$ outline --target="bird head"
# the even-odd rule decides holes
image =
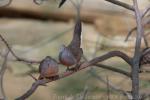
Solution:
[[[53,59],[49,56],[46,56],[45,59],[46,60],[50,60]]]

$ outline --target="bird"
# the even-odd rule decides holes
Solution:
[[[67,1],[65,0],[61,0],[61,2],[59,4],[59,8]]]
[[[140,59],[140,67],[141,65],[150,64],[150,47],[148,47],[144,49],[143,48],[142,53]]]
[[[81,37],[82,27],[82,23],[80,17],[80,7],[78,7],[77,10],[77,14],[76,23],[74,28],[73,37],[71,41],[68,46],[62,45],[61,50],[60,48],[59,59],[60,63],[66,66],[67,66],[67,70],[69,70],[69,67],[76,64],[77,67],[80,63],[81,58],[83,54],[83,51],[81,47],[80,48],[81,44]]]
[[[40,75],[38,79],[41,80],[39,79],[50,78],[54,78],[58,76],[58,74],[59,70],[57,61],[49,56],[46,56],[40,63],[39,67],[39,71]]]

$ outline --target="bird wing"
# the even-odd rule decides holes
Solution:
[[[67,48],[61,53],[60,58],[60,60],[64,63],[68,65],[71,65],[76,63],[77,61],[71,50],[68,48]]]
[[[39,72],[41,73],[44,62],[44,61],[43,59],[40,63],[39,68]]]

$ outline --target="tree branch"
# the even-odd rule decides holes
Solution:
[[[8,51],[5,56],[4,59],[0,72],[0,87],[1,95],[4,97],[1,98],[0,96],[0,100],[5,100],[6,98],[6,97],[3,85],[3,80],[4,74],[7,68],[6,63],[7,65],[7,59],[9,52],[10,51]]]
[[[40,61],[28,60],[27,59],[18,57],[11,48],[7,42],[2,36],[0,33],[0,38],[2,41],[6,46],[14,57],[15,57],[17,61],[20,61],[32,64],[33,63],[40,63]]]
[[[128,41],[129,38],[133,32],[137,30],[137,26],[133,28],[128,32],[127,38],[126,36],[125,42]],[[142,26],[147,26],[145,25],[150,24],[150,20],[148,19],[146,20],[142,23]],[[147,40],[146,39],[146,35],[144,35],[144,40]],[[146,42],[147,41],[145,41],[146,47],[148,44]]]
[[[0,3],[0,8],[8,6],[11,4],[12,0],[8,0],[8,2],[3,3],[5,4]],[[3,0],[2,2],[6,1],[7,0]]]
[[[112,84],[113,83],[109,81],[109,83],[104,79],[100,76],[92,72],[91,71],[91,75],[92,75],[97,79],[105,84],[109,84],[109,86],[111,89],[121,93],[122,94],[128,97],[128,98],[132,97],[129,95],[131,94],[126,91],[122,90],[119,86]]]
[[[95,67],[97,67],[109,70],[115,72],[119,73],[131,78],[131,73],[128,72],[117,68],[114,68],[114,67],[102,64],[94,64]],[[83,58],[87,61],[87,59],[83,54]],[[94,53],[94,55],[95,55],[95,54]],[[130,59],[131,59],[131,58],[130,57]]]
[[[135,12],[136,21],[137,25],[137,29],[136,42],[134,55],[133,59],[132,74],[132,92],[133,100],[139,100],[139,65],[141,53],[140,51],[141,43],[142,36],[144,33],[144,31],[142,25],[142,21],[140,12],[138,6],[137,0],[133,0],[133,1]]]
[[[134,11],[134,10],[133,6],[120,1],[114,0],[104,0],[110,2],[116,5],[120,6],[129,10]]]
[[[150,4],[143,12],[141,16],[143,19],[144,17],[147,13],[148,13],[150,9]]]
[[[95,64],[96,67],[102,68],[113,71],[114,72],[116,72],[124,75],[130,78],[131,78],[131,73],[125,71],[120,69],[109,66],[104,65],[100,64]]]
[[[89,64],[92,65],[96,64],[97,63],[108,59],[114,57],[119,57],[123,59],[124,61],[130,65],[132,65],[132,59],[124,53],[119,51],[111,51],[99,57],[94,58],[96,59],[91,60]]]
[[[39,80],[33,83],[30,89],[24,94],[20,97],[19,97],[15,100],[23,100],[27,98],[33,94],[38,87],[39,86],[47,83],[61,79],[69,76],[77,72],[86,68],[90,66],[92,66],[99,62],[101,62],[110,58],[113,57],[117,56],[122,58],[123,59],[129,64],[131,65],[131,59],[125,54],[119,51],[113,51],[111,52],[110,52],[106,54],[99,57],[97,57],[89,61],[87,61],[83,63],[79,66],[79,70],[75,72],[76,71],[68,71],[61,74],[60,74],[58,78],[53,80],[47,79]]]

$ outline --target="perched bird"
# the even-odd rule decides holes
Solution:
[[[49,78],[53,78],[58,75],[58,71],[59,71],[58,67],[58,63],[54,60],[56,59],[54,59],[49,56],[48,56],[44,58],[41,62],[39,66],[39,71],[40,75],[38,79]]]
[[[59,59],[60,63],[68,67],[66,68],[69,69],[69,67],[76,64],[76,65],[80,63],[80,60],[83,54],[82,48],[80,48],[81,43],[81,39],[82,25],[80,17],[80,8],[78,8],[77,11],[77,17],[75,26],[72,40],[68,46],[63,45],[61,48],[59,55]]]
[[[150,64],[150,47],[146,48],[142,51],[142,53],[140,59],[140,67],[141,65]]]
[[[67,1],[65,0],[61,0],[60,5],[59,3],[59,8]]]

